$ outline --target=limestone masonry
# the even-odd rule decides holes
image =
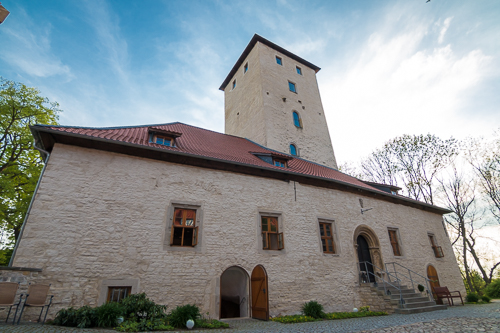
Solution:
[[[370,305],[374,309],[393,311],[382,296],[372,293],[364,282],[392,280],[384,264],[395,262],[421,275],[419,282],[425,285],[430,266],[436,269],[440,286],[465,292],[459,269],[441,218],[448,211],[385,191],[338,172],[315,75],[319,68],[256,35],[221,86],[225,95],[226,135],[178,123],[124,128],[92,129],[57,126],[36,126],[32,128],[37,145],[48,152],[45,169],[12,261],[12,266],[41,269],[41,272],[23,274],[23,282],[52,283],[51,293],[55,295],[49,318],[63,307],[95,306],[132,293],[144,292],[155,301],[172,309],[178,305],[195,304],[215,318],[250,317],[265,319],[271,316],[299,313],[303,302],[315,300],[324,305],[326,311],[350,311],[355,307]],[[298,148],[297,156],[291,153],[290,144]],[[293,111],[299,115],[300,123],[295,122]],[[361,213],[363,207],[373,209]],[[11,279],[19,277],[5,273]]]

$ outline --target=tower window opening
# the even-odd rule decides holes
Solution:
[[[296,93],[297,92],[296,89],[296,84],[292,82],[288,81],[289,86],[289,90],[292,92]]]
[[[290,144],[290,154],[294,156],[297,156],[297,149],[295,145],[294,144]]]
[[[302,72],[300,67],[296,66],[296,70],[297,74],[302,75]]]
[[[293,113],[293,119],[294,125],[298,128],[302,128],[302,122],[299,115],[295,110]]]
[[[244,72],[245,74],[248,70],[248,61],[244,66]]]
[[[232,89],[235,89],[236,85],[236,80],[234,80],[232,85]]]
[[[276,62],[277,64],[282,66],[282,58],[281,58],[277,56],[276,57]]]

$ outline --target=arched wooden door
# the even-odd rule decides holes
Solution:
[[[252,318],[264,320],[269,320],[268,292],[267,275],[263,267],[259,265],[254,268],[251,277],[251,292],[252,298],[251,302],[252,314]]]
[[[374,269],[373,271],[372,260],[370,250],[367,240],[361,234],[357,239],[357,247],[359,264],[361,272],[365,272],[369,276],[365,277],[371,282],[375,282]]]
[[[437,298],[434,292],[434,287],[440,287],[439,278],[436,270],[434,266],[430,265],[429,265],[427,269],[427,276],[430,281],[431,288],[433,293],[434,299],[436,299],[436,303],[441,304],[442,304],[442,300]]]

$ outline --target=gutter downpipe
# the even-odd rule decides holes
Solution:
[[[44,161],[44,165],[42,169],[41,173],[36,186],[31,200],[27,211],[21,228],[19,236],[10,259],[8,267],[12,267],[13,262],[17,251],[18,246],[21,240],[25,226],[31,210],[33,203],[43,176],[50,156],[49,152],[43,149],[36,146],[36,140],[33,145],[34,148],[42,153],[46,154],[46,157]]]

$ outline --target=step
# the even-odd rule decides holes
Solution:
[[[414,303],[430,301],[428,297],[413,297],[411,298],[403,297],[406,303]]]
[[[395,313],[402,314],[410,314],[417,313],[428,312],[447,309],[447,305],[436,305],[432,306],[416,308],[397,308],[395,309]]]
[[[436,305],[437,304],[433,301],[426,301],[424,302],[406,303],[402,306],[405,308],[416,308],[431,307]]]

